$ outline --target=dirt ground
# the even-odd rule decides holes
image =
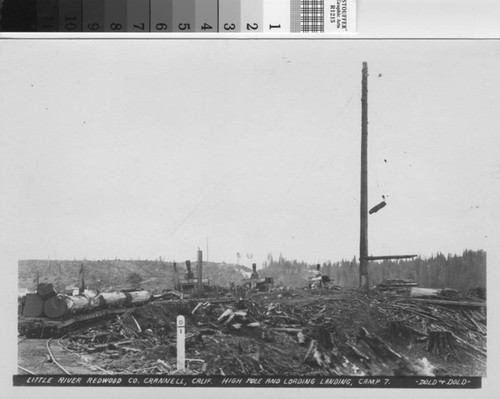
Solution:
[[[36,374],[64,374],[64,372],[52,361],[47,349],[47,339],[24,339],[18,343],[18,365]],[[55,341],[50,341],[50,348],[57,361],[66,369],[73,374],[98,374],[103,372],[89,364],[88,359],[85,355],[70,352],[63,348]],[[26,374],[28,372],[18,369],[19,374]]]

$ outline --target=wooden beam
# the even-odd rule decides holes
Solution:
[[[377,212],[381,209],[385,207],[388,204],[384,201],[381,202],[369,210],[369,213],[370,215]]]
[[[399,259],[407,259],[416,257],[419,255],[389,255],[385,256],[366,256],[365,260],[380,260]]]

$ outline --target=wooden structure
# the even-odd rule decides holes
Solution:
[[[361,117],[361,165],[360,188],[360,236],[359,259],[360,264],[359,273],[359,281],[360,287],[367,290],[369,286],[368,261],[373,260],[400,259],[404,259],[416,257],[418,255],[398,255],[368,256],[368,75],[368,67],[367,62],[363,62],[362,67]],[[385,200],[370,210],[370,214],[374,213],[386,206]]]
[[[174,271],[174,286],[175,290],[182,292],[190,292],[197,291],[201,295],[210,285],[210,279],[206,278],[203,278],[203,268],[202,251],[198,249],[197,258],[197,265],[196,276],[191,267],[191,261],[186,259],[185,263],[187,272],[185,274],[183,280],[179,276],[179,272],[176,262],[173,263]]]

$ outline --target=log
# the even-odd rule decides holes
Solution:
[[[454,339],[458,342],[469,347],[470,348],[480,353],[484,356],[488,355],[487,354],[485,349],[482,349],[475,346],[462,339],[455,334],[453,333],[451,333]]]
[[[442,305],[454,305],[458,306],[475,307],[486,307],[486,303],[477,302],[463,301],[453,301],[447,300],[433,299],[417,298],[413,298],[410,300]],[[408,298],[405,300],[409,300]]]
[[[440,295],[442,291],[441,289],[424,288],[420,287],[412,287],[410,291],[410,296],[413,297],[436,297]]]
[[[22,312],[22,315],[26,317],[42,317],[44,310],[44,302],[41,296],[37,294],[26,294],[26,297]]]
[[[96,301],[98,302],[100,307],[124,307],[127,300],[127,297],[125,293],[121,292],[113,292],[111,293],[101,293],[96,297]]]
[[[52,283],[39,283],[37,286],[37,294],[41,296],[44,300],[56,295],[58,295],[57,294]]]
[[[394,279],[386,279],[376,287],[401,287],[416,286],[420,285],[418,283],[412,280]]]
[[[385,201],[383,201],[381,202],[369,210],[369,213],[370,215],[377,212],[381,209],[385,207],[387,205]]]
[[[126,298],[125,306],[135,306],[144,304],[150,301],[152,295],[148,292],[143,290],[138,290],[140,291],[133,291],[125,292]]]
[[[369,260],[381,260],[400,259],[404,259],[417,257],[419,255],[387,255],[385,256],[365,256],[364,259]]]
[[[83,295],[73,296],[69,296],[60,294],[50,298],[45,301],[44,308],[45,315],[49,318],[57,319],[76,313],[81,313],[98,307],[98,302],[94,301]]]

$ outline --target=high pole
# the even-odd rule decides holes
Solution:
[[[368,217],[368,194],[367,190],[368,184],[367,168],[368,134],[368,105],[367,101],[368,91],[368,69],[367,62],[363,62],[362,69],[362,90],[361,101],[362,109],[361,121],[362,125],[361,132],[361,188],[360,193],[361,197],[360,202],[360,250],[359,257],[360,267],[359,271],[360,283],[360,288],[368,289],[369,285],[368,276]]]
[[[359,260],[360,264],[359,273],[359,280],[360,288],[368,290],[369,286],[368,261],[372,261],[396,259],[408,259],[416,257],[418,255],[395,255],[373,256],[368,256],[368,175],[367,171],[368,157],[368,69],[367,62],[363,62],[362,67],[362,80],[361,109],[362,113],[361,118],[361,166],[360,211],[360,247]],[[374,213],[386,206],[385,200],[371,209],[371,213]]]

